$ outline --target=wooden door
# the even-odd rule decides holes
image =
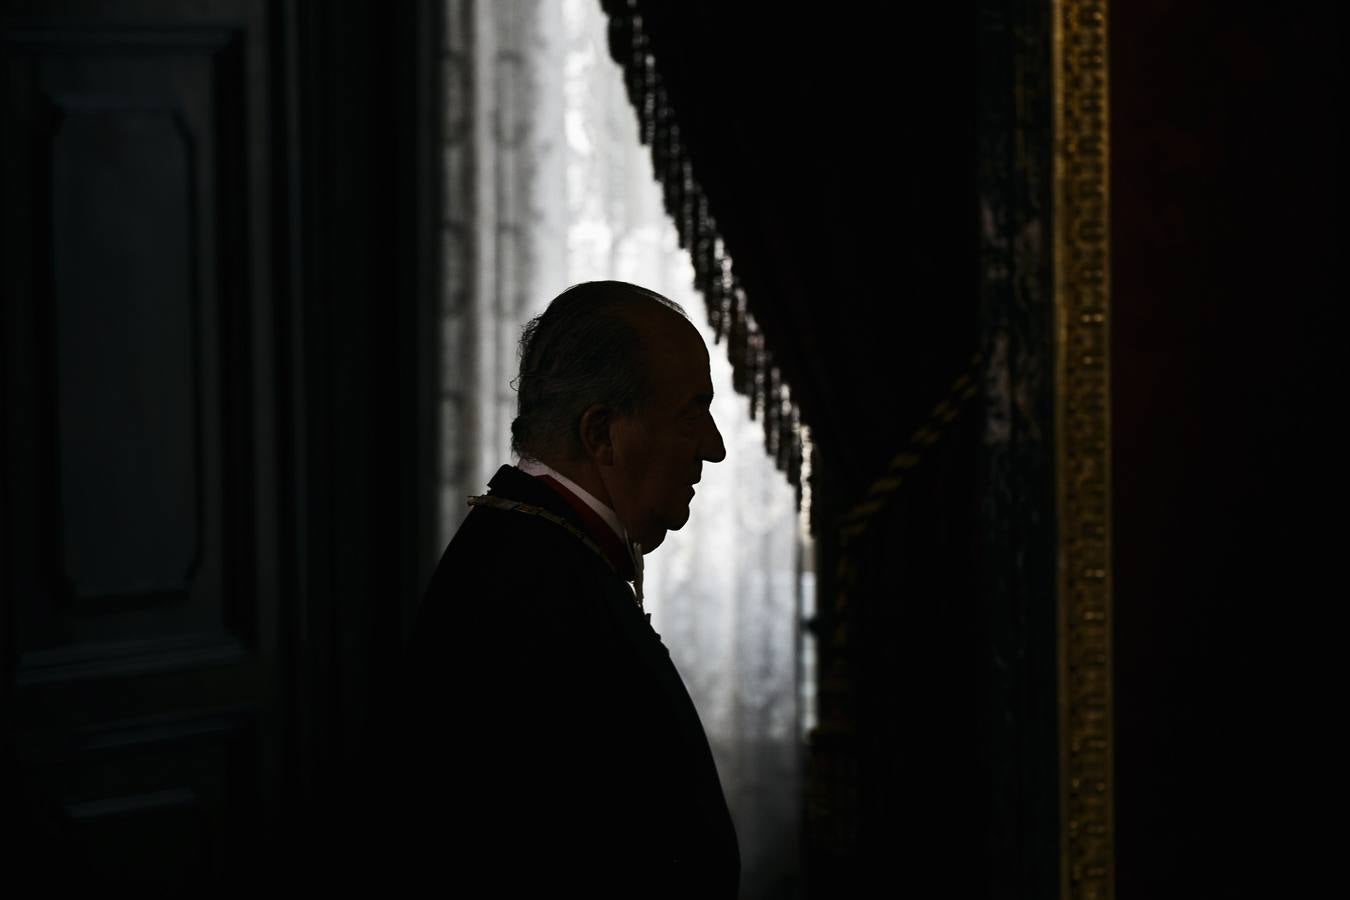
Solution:
[[[197,892],[246,879],[293,848],[312,811],[340,802],[339,772],[351,756],[371,686],[394,652],[399,622],[416,590],[419,468],[417,268],[410,254],[418,184],[399,154],[413,152],[412,102],[389,100],[398,77],[411,78],[409,13],[380,19],[372,4],[209,2],[6,2],[0,3],[0,327],[3,447],[0,579],[7,773],[3,814],[18,836],[4,848],[2,891],[28,877],[45,887],[127,885]],[[338,97],[334,77],[359,85]]]
[[[7,20],[3,40],[3,239],[5,431],[5,584],[13,734],[23,863],[45,880],[175,886],[215,878],[266,839],[240,823],[267,821],[282,750],[279,728],[280,583],[274,409],[254,388],[269,379],[271,303],[269,159],[250,156],[248,139],[269,117],[267,23],[257,4],[219,4],[216,16],[124,8],[116,18],[90,5],[52,4]]]

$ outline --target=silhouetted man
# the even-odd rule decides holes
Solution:
[[[393,864],[467,896],[503,896],[732,898],[740,875],[737,841],[702,725],[678,674],[642,607],[642,556],[686,523],[703,464],[725,458],[724,443],[709,411],[713,395],[706,347],[677,305],[655,293],[623,282],[591,282],[566,290],[523,330],[512,443],[522,463],[500,468],[447,548],[428,588],[407,655],[406,705],[390,738],[394,773],[386,794],[398,807],[389,827],[419,823],[397,838]]]

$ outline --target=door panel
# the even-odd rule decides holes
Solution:
[[[247,133],[265,134],[269,113],[267,19],[255,4],[207,4],[182,13],[165,4],[92,5],[43,4],[40,17],[8,14],[0,44],[5,151],[0,266],[4,295],[6,611],[12,746],[26,840],[51,867],[35,873],[58,882],[184,886],[238,871],[265,838],[263,802],[281,750],[276,721],[278,701],[278,545],[260,541],[258,523],[277,516],[278,497],[264,488],[277,458],[271,406],[250,396],[253,382],[270,371],[268,351],[275,299],[266,248],[271,214],[268,154],[248,153]]]

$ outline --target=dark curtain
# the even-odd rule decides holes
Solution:
[[[631,67],[628,30],[634,20],[646,38],[694,178],[701,186],[767,344],[811,426],[822,461],[841,481],[841,495],[852,495],[876,475],[975,350],[976,232],[973,9],[967,4],[933,4],[900,11],[869,7],[846,15],[824,15],[818,10],[787,14],[756,5],[699,2],[675,3],[606,2],[617,29],[615,55]],[[667,179],[679,161],[659,147],[653,155],[668,162]]]
[[[783,12],[751,5],[607,0],[613,54],[629,71],[629,89],[678,225],[682,219],[714,320],[719,313],[742,388],[772,413],[775,383],[763,370],[778,366],[813,440],[812,517],[818,542],[819,611],[806,623],[819,653],[816,687],[820,723],[809,738],[804,852],[812,896],[846,897],[872,890],[958,896],[1046,896],[1057,890],[1052,371],[1049,259],[1049,5],[972,2]]]
[[[1052,774],[1021,764],[1031,757],[1053,760],[1053,683],[1027,660],[1053,660],[1047,553],[1048,471],[1025,464],[1046,455],[1048,396],[1047,248],[1012,236],[1042,228],[1043,126],[1048,120],[1046,23],[1022,11],[992,16],[973,3],[777,14],[746,5],[609,1],[612,53],[628,68],[630,89],[675,217],[696,206],[688,236],[697,267],[711,221],[769,356],[786,381],[814,442],[812,513],[818,539],[819,613],[808,623],[819,649],[819,726],[809,740],[804,851],[812,896],[846,897],[868,889],[984,895],[998,871],[1008,893],[1054,890],[1054,815]],[[710,306],[722,313],[732,362],[746,371],[742,388],[776,406],[754,336],[722,282],[699,272]],[[867,490],[908,447],[916,461],[903,471],[904,489],[879,498]],[[863,529],[844,515],[865,500],[878,500]],[[1014,34],[1019,28],[1041,40],[1019,57]],[[1019,137],[1041,141],[1033,158],[1015,157]],[[971,361],[993,351],[994,385]],[[1029,54],[1034,78],[1016,79]],[[942,418],[931,415],[941,399],[951,404]]]

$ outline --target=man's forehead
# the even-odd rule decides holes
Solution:
[[[701,336],[693,324],[679,313],[656,303],[633,304],[633,309],[625,311],[641,337],[645,350],[651,353],[663,353],[700,360],[706,363],[708,354]]]
[[[669,395],[670,400],[681,403],[696,396],[711,393],[709,354],[703,339],[692,323],[673,311],[662,309],[660,316],[644,316],[644,322],[639,326],[648,373],[658,393]]]

